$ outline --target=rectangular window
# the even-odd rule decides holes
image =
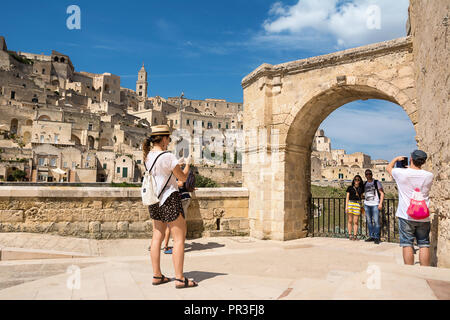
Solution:
[[[208,129],[213,128],[212,123],[210,122],[208,122],[208,128],[207,126]]]
[[[221,123],[218,123],[218,127],[220,130],[221,127]]]
[[[15,91],[11,91],[11,99],[15,99]]]
[[[38,161],[39,166],[44,166],[44,158],[39,158]]]
[[[92,131],[93,129],[93,124],[89,123],[88,128],[89,131]]]
[[[51,167],[55,167],[56,165],[56,160],[57,159],[54,158],[50,159],[50,165]]]
[[[187,119],[186,122],[187,125],[191,124],[190,123],[189,119]]]
[[[44,143],[44,135],[41,135],[40,138],[40,143]]]
[[[229,129],[229,125],[230,124],[226,123],[226,129]]]
[[[54,139],[54,143],[57,144],[59,139],[59,135],[57,134],[55,134]]]
[[[137,160],[137,164],[141,164],[141,160]]]
[[[104,170],[107,169],[107,164],[105,163],[104,162],[103,167]]]
[[[117,173],[120,173],[120,167],[117,167]]]
[[[127,178],[127,176],[128,168],[126,167],[123,168],[122,176],[123,178]]]
[[[64,168],[68,168],[67,163],[68,162],[64,162],[63,165]]]
[[[75,169],[76,167],[76,162],[72,162],[72,169]]]

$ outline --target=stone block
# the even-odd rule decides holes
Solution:
[[[153,230],[153,222],[152,220],[148,220],[144,222],[145,226],[146,233],[147,232],[152,232]]]
[[[138,232],[146,232],[148,231],[146,227],[146,223],[142,221],[137,221],[139,222],[131,222],[128,227],[128,231],[133,233]]]
[[[239,229],[243,230],[247,230],[247,232],[250,228],[249,221],[248,219],[240,219],[240,222]]]
[[[146,209],[139,209],[137,210],[138,218],[139,221],[145,221],[149,219],[150,218],[150,214],[148,208],[144,208]]]
[[[248,216],[248,208],[227,208],[226,211],[225,217],[228,218],[247,218]]]
[[[121,232],[127,232],[129,228],[129,223],[126,221],[121,221],[123,222],[118,222],[117,225],[117,230]]]
[[[241,219],[229,219],[228,222],[228,228],[231,230],[240,230],[240,223]]]
[[[223,202],[223,207],[226,208],[248,208],[248,199],[236,198],[234,199],[224,199]]]
[[[102,209],[103,205],[102,206],[102,201],[100,200],[94,200],[94,202],[93,200],[89,206],[94,209]]]
[[[100,233],[101,229],[101,223],[98,221],[94,221],[89,223],[89,232],[92,233]]]
[[[0,210],[0,222],[22,222],[24,221],[24,217],[23,210]]]
[[[113,232],[117,231],[117,223],[115,222],[104,222],[102,223],[101,224],[101,232]]]

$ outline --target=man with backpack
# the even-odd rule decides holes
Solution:
[[[427,160],[427,155],[424,151],[416,150],[411,153],[411,159],[408,166],[401,164],[408,161],[406,157],[397,157],[391,161],[386,170],[392,175],[397,184],[399,199],[396,215],[399,221],[400,245],[403,251],[403,260],[406,265],[414,265],[414,239],[416,239],[419,250],[419,258],[421,266],[430,266],[430,240],[429,235],[431,227],[429,212],[429,194],[433,180],[433,173],[420,169]],[[397,162],[400,163],[394,168]]]
[[[369,242],[373,241],[376,245],[380,243],[380,213],[382,212],[384,197],[384,192],[383,188],[381,184],[378,180],[374,180],[372,172],[369,168],[365,171],[365,175],[367,180],[364,184],[364,191],[365,197],[364,206],[366,217],[367,224],[369,232],[369,238],[364,241]]]

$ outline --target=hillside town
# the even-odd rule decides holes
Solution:
[[[121,87],[121,80],[119,76],[109,73],[97,74],[76,70],[69,56],[55,51],[47,55],[8,50],[5,38],[0,36],[0,181],[61,182],[79,182],[83,183],[102,182],[139,182],[144,168],[142,156],[142,141],[149,135],[151,125],[168,124],[174,129],[186,129],[193,137],[195,125],[201,129],[217,129],[219,135],[228,129],[242,129],[243,103],[234,103],[221,99],[194,100],[185,98],[183,94],[178,97],[163,98],[158,96],[149,97],[148,73],[143,64],[137,75],[136,91]],[[207,167],[210,160],[202,155],[209,145],[201,140],[197,150],[198,156],[194,158],[199,167]],[[223,169],[229,167],[234,170],[240,166],[237,158],[232,165],[217,165]]]

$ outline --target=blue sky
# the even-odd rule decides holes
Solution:
[[[149,96],[178,96],[182,91],[190,99],[220,98],[235,102],[242,102],[241,79],[263,63],[277,64],[404,36],[408,4],[407,0],[390,1],[386,0],[297,0],[275,1],[269,0],[225,1],[187,0],[161,1],[52,1],[41,1],[22,1],[20,5],[27,9],[17,14],[17,3],[10,1],[2,3],[2,18],[0,22],[0,34],[5,36],[9,50],[49,54],[52,49],[69,55],[77,71],[87,71],[97,73],[109,72],[121,76],[121,86],[134,89],[138,71],[144,61],[149,75]],[[389,158],[395,155],[394,149],[385,146],[396,137],[402,137],[393,142],[407,150],[415,148],[414,130],[402,109],[395,105],[377,100],[356,102],[340,108],[327,118],[321,126],[332,140],[334,148],[345,148],[348,153],[360,151],[370,154],[374,158]],[[382,137],[371,137],[371,143],[355,144],[335,120],[350,114],[358,120],[368,117],[379,124],[384,122]],[[81,10],[81,30],[69,30],[66,26],[67,6],[77,4]],[[367,28],[367,7],[374,4],[379,8],[380,27]],[[365,110],[362,115],[354,110]]]

